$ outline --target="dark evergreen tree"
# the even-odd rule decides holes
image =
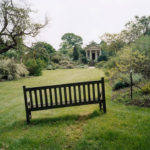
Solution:
[[[73,60],[78,60],[79,58],[80,53],[79,52],[79,47],[77,46],[75,46],[73,50]]]

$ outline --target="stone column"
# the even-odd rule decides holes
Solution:
[[[92,60],[92,53],[90,49],[90,60]]]
[[[98,55],[98,51],[95,51],[95,59],[97,62]]]
[[[88,58],[88,51],[86,51],[86,58]]]
[[[101,56],[101,49],[99,52],[99,56]]]

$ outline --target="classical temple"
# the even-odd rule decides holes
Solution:
[[[95,43],[96,42],[93,42],[91,43],[85,47],[86,56],[89,60],[93,61],[97,61],[97,59],[100,55],[101,57],[101,50],[100,45]]]

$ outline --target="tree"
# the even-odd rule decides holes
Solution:
[[[41,48],[45,49],[48,53],[49,54],[56,52],[56,51],[53,47],[53,46],[45,42],[36,42],[38,43],[34,43],[33,48],[34,49],[41,49]]]
[[[78,60],[79,58],[80,53],[79,52],[79,48],[76,44],[73,50],[73,60]]]
[[[147,16],[138,17],[140,16],[136,16],[135,15],[134,20],[130,21],[125,25],[126,29],[121,32],[120,34],[126,43],[129,44],[134,42],[143,35],[150,35],[150,16],[146,17]]]
[[[114,54],[115,53],[116,55],[117,51],[118,51],[122,48],[124,47],[125,43],[120,35],[121,34],[114,34],[106,33],[100,37],[101,41],[102,41],[100,45],[101,45],[102,49],[106,51],[107,50],[109,54],[110,52]]]
[[[62,42],[72,47],[74,47],[76,45],[80,46],[80,48],[83,43],[83,41],[81,37],[77,35],[76,35],[73,33],[67,33],[63,35],[61,39],[64,41]]]
[[[48,24],[48,20],[46,19],[45,18],[45,22],[43,25],[38,23],[34,23],[31,21],[30,14],[32,11],[30,8],[26,7],[20,7],[16,5],[18,4],[14,4],[12,0],[2,0],[2,2],[0,2],[0,23],[1,21],[0,28],[0,54],[4,53],[11,49],[17,49],[17,46],[21,44],[22,45],[24,45],[23,40],[28,36],[35,37],[40,31],[40,30]]]

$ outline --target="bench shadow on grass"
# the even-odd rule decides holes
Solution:
[[[66,115],[50,118],[45,118],[31,119],[31,121],[29,125],[42,125],[46,124],[46,125],[48,124],[52,126],[55,125],[59,124],[58,125],[64,124],[68,123],[66,124],[71,124],[76,121],[82,122],[83,121],[94,118],[100,116],[101,116],[105,113],[98,111],[100,110],[96,110],[92,112],[92,113],[80,115],[74,114],[70,115]]]
[[[53,127],[57,127],[64,124],[70,125],[76,123],[81,123],[90,119],[102,116],[104,113],[98,110],[96,110],[91,113],[79,115],[75,114],[70,115],[66,115],[50,118],[45,118],[31,119],[31,121],[29,125],[28,126],[25,120],[16,121],[12,124],[11,124],[8,126],[3,128],[1,131],[7,133],[5,132],[9,132],[15,129],[18,129],[18,131],[23,130],[30,129],[30,127],[35,127],[33,126],[38,127],[46,126]]]

